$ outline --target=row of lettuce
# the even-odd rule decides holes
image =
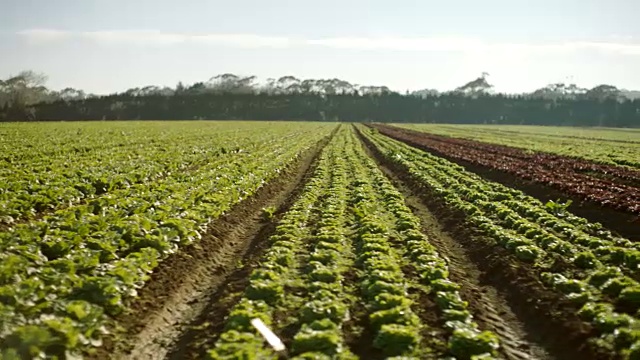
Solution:
[[[249,282],[238,303],[231,309],[222,332],[214,335],[215,345],[209,352],[210,359],[265,359],[278,357],[249,322],[257,317],[280,335],[288,348],[288,355],[295,359],[349,359],[366,358],[368,351],[376,351],[390,358],[403,359],[450,356],[461,359],[492,359],[498,352],[498,339],[493,333],[479,329],[465,301],[460,297],[458,285],[448,279],[448,265],[421,232],[420,222],[405,205],[404,199],[366,154],[352,131],[344,128],[323,151],[316,170],[297,201],[283,217],[269,241],[270,247],[250,276]],[[435,324],[418,315],[426,310],[409,290],[417,285],[426,288],[430,301],[438,305],[438,313],[428,317],[440,319]],[[437,332],[444,333],[445,347],[431,347],[432,339],[426,338]],[[415,272],[406,271],[406,264],[414,264]]]
[[[61,125],[61,129],[48,129],[52,133],[43,133],[43,129],[20,126],[13,140],[5,142],[0,164],[0,224],[10,224],[40,217],[46,213],[109,194],[115,197],[125,196],[132,188],[146,192],[149,182],[159,186],[177,176],[196,175],[204,165],[211,167],[213,162],[224,164],[239,153],[264,152],[279,145],[285,139],[301,136],[310,131],[322,131],[323,126],[301,126],[296,128],[270,124],[212,122],[214,123],[181,123],[116,125],[106,128],[104,124],[83,124]]]
[[[296,131],[281,128],[265,131],[258,129],[238,131],[235,138],[231,133],[214,134],[200,138],[199,147],[224,143],[239,147],[231,153],[206,152],[196,155],[199,163],[195,169],[171,172],[161,180],[131,184],[59,209],[34,220],[21,222],[3,228],[0,237],[0,345],[2,358],[68,357],[100,344],[109,316],[114,316],[125,310],[128,299],[133,299],[160,261],[181,247],[199,239],[209,223],[272,180],[304,153],[309,151],[331,132],[332,126],[323,125]],[[194,142],[165,144],[168,149],[182,146],[183,151],[176,153],[178,157],[194,151]],[[185,156],[181,161],[190,162]]]
[[[621,358],[640,358],[640,325],[637,314],[640,309],[640,274],[637,270],[640,263],[640,245],[614,235],[599,224],[586,221],[567,212],[561,204],[551,203],[545,204],[517,190],[487,181],[455,164],[381,135],[370,129],[360,128],[362,134],[386,160],[404,169],[419,184],[430,193],[445,202],[447,207],[464,215],[464,221],[491,241],[511,252],[520,261],[529,264],[543,284],[559,292],[578,306],[577,314],[595,329],[591,343],[602,350]]]

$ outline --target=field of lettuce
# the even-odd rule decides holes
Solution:
[[[0,124],[0,359],[551,359],[640,359],[640,257],[637,186],[640,173],[631,162],[624,164],[570,157],[556,151],[554,161],[587,163],[587,175],[605,181],[598,171],[608,174],[609,186],[577,179],[574,187],[557,185],[577,169],[572,165],[543,181],[504,170],[510,181],[493,181],[486,173],[498,159],[516,169],[519,148],[485,143],[457,143],[448,135],[406,131],[393,126],[323,123],[221,122],[125,122]],[[601,194],[614,183],[628,193],[624,201]],[[559,196],[554,202],[538,195],[526,182]],[[256,318],[278,337],[273,339],[260,330]],[[483,151],[494,163],[479,160]],[[586,196],[600,188],[600,197]],[[611,221],[611,210],[622,214]],[[531,149],[530,156],[546,156]]]

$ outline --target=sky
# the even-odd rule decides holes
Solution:
[[[527,92],[555,82],[574,82],[583,87],[610,84],[626,89],[640,89],[640,1],[636,0],[414,0],[237,0],[231,1],[203,0],[0,0],[0,78],[6,78],[23,70],[33,70],[48,75],[47,85],[54,89],[73,87],[100,95],[148,85],[175,86],[179,81],[190,84],[224,73],[255,75],[262,79],[291,75],[301,78],[339,78],[360,85],[385,85],[397,91],[424,89],[451,90],[487,72],[489,81],[500,92]]]

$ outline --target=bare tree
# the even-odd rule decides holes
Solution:
[[[19,74],[1,82],[0,85],[0,104],[7,108],[10,115],[16,118],[31,118],[33,114],[30,114],[29,106],[44,101],[51,101],[56,99],[56,94],[50,91],[44,86],[48,78],[43,74],[28,70],[20,72]]]
[[[490,74],[483,72],[480,77],[467,83],[464,85],[457,88],[454,92],[458,92],[473,96],[484,93],[490,93],[494,85],[489,84],[486,78]]]

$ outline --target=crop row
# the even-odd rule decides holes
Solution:
[[[335,158],[333,163],[331,181],[320,204],[319,213],[315,221],[313,235],[307,244],[308,257],[301,256],[302,273],[302,294],[306,294],[302,306],[298,307],[293,301],[289,301],[287,312],[289,314],[299,308],[300,316],[294,324],[297,330],[292,343],[292,351],[302,358],[315,358],[328,355],[341,359],[356,359],[347,347],[343,329],[350,317],[349,310],[354,299],[350,295],[351,290],[345,280],[345,274],[352,264],[348,242],[346,222],[348,218],[347,209],[348,187],[350,182],[349,171],[349,164],[344,157],[344,145],[339,137],[335,143],[338,149],[334,154]]]
[[[264,347],[264,341],[255,331],[250,322],[256,318],[260,319],[268,326],[273,327],[276,306],[285,301],[285,286],[289,279],[295,275],[298,266],[297,255],[301,248],[305,248],[305,243],[312,235],[312,223],[318,208],[320,199],[327,191],[333,176],[332,169],[336,161],[335,145],[332,141],[322,152],[313,175],[306,185],[301,195],[279,222],[274,234],[268,239],[270,246],[263,258],[259,267],[251,273],[248,285],[240,301],[231,310],[226,320],[224,330],[220,335],[215,348],[209,352],[209,356],[214,359],[260,358],[265,359],[277,357],[270,349]]]
[[[437,305],[441,312],[440,316],[443,320],[445,329],[449,332],[448,344],[450,353],[459,358],[468,358],[485,354],[486,358],[494,354],[498,347],[498,340],[494,334],[488,331],[480,331],[468,307],[468,303],[461,298],[459,291],[460,286],[448,279],[449,273],[447,262],[439,255],[434,246],[429,243],[428,239],[421,231],[420,221],[405,204],[403,196],[380,170],[374,161],[365,154],[362,148],[358,148],[357,156],[363,165],[363,173],[357,178],[371,179],[375,197],[369,205],[373,214],[379,213],[377,204],[382,204],[382,208],[387,209],[389,214],[388,227],[399,246],[398,250],[401,256],[417,270],[421,283],[429,287],[429,295]]]
[[[107,315],[116,315],[125,309],[125,299],[135,297],[137,289],[143,285],[149,274],[163,258],[199,238],[209,222],[230,209],[233,205],[250,196],[266,183],[275,177],[305,151],[316,144],[327,132],[308,133],[293,139],[286,138],[272,145],[269,151],[241,153],[228,159],[226,163],[211,162],[200,167],[197,172],[183,177],[171,176],[158,186],[153,183],[125,188],[82,204],[62,209],[40,220],[13,226],[0,234],[0,336],[6,357],[11,353],[23,356],[61,356],[92,345],[99,345]]]
[[[302,359],[353,359],[363,350],[354,345],[363,336],[354,324],[365,324],[372,338],[361,339],[366,345],[390,357],[412,358],[436,353],[442,349],[430,349],[420,334],[430,334],[426,324],[417,314],[422,304],[414,301],[408,291],[419,282],[428,288],[429,296],[440,306],[442,323],[448,335],[448,347],[443,352],[464,360],[474,356],[492,357],[499,345],[494,334],[479,330],[458,291],[459,287],[448,279],[448,266],[420,231],[419,221],[406,206],[402,197],[367,156],[350,130],[342,130],[326,148],[312,180],[299,200],[280,222],[275,233],[269,240],[271,245],[259,266],[251,274],[248,285],[238,304],[232,308],[223,331],[209,355],[213,359],[251,358],[255,353],[260,358],[275,358],[276,354],[266,348],[264,342],[250,324],[250,319],[259,318],[278,333],[295,331],[283,339],[290,349],[289,355]],[[403,266],[415,262],[419,279],[404,272]],[[393,246],[395,237],[406,243],[406,248]],[[356,310],[356,302],[364,304],[364,314]]]
[[[590,223],[569,213],[559,204],[544,204],[518,191],[485,180],[448,161],[370,131],[362,130],[363,134],[387,160],[404,168],[414,180],[446,203],[448,207],[464,214],[467,223],[493,242],[512,252],[517,259],[530,265],[544,284],[560,292],[580,306],[579,315],[594,327],[599,338],[594,340],[597,345],[613,354],[634,357],[640,349],[640,332],[636,331],[637,322],[636,313],[640,307],[640,288],[637,283],[638,245],[622,238],[614,236],[597,224]]]

